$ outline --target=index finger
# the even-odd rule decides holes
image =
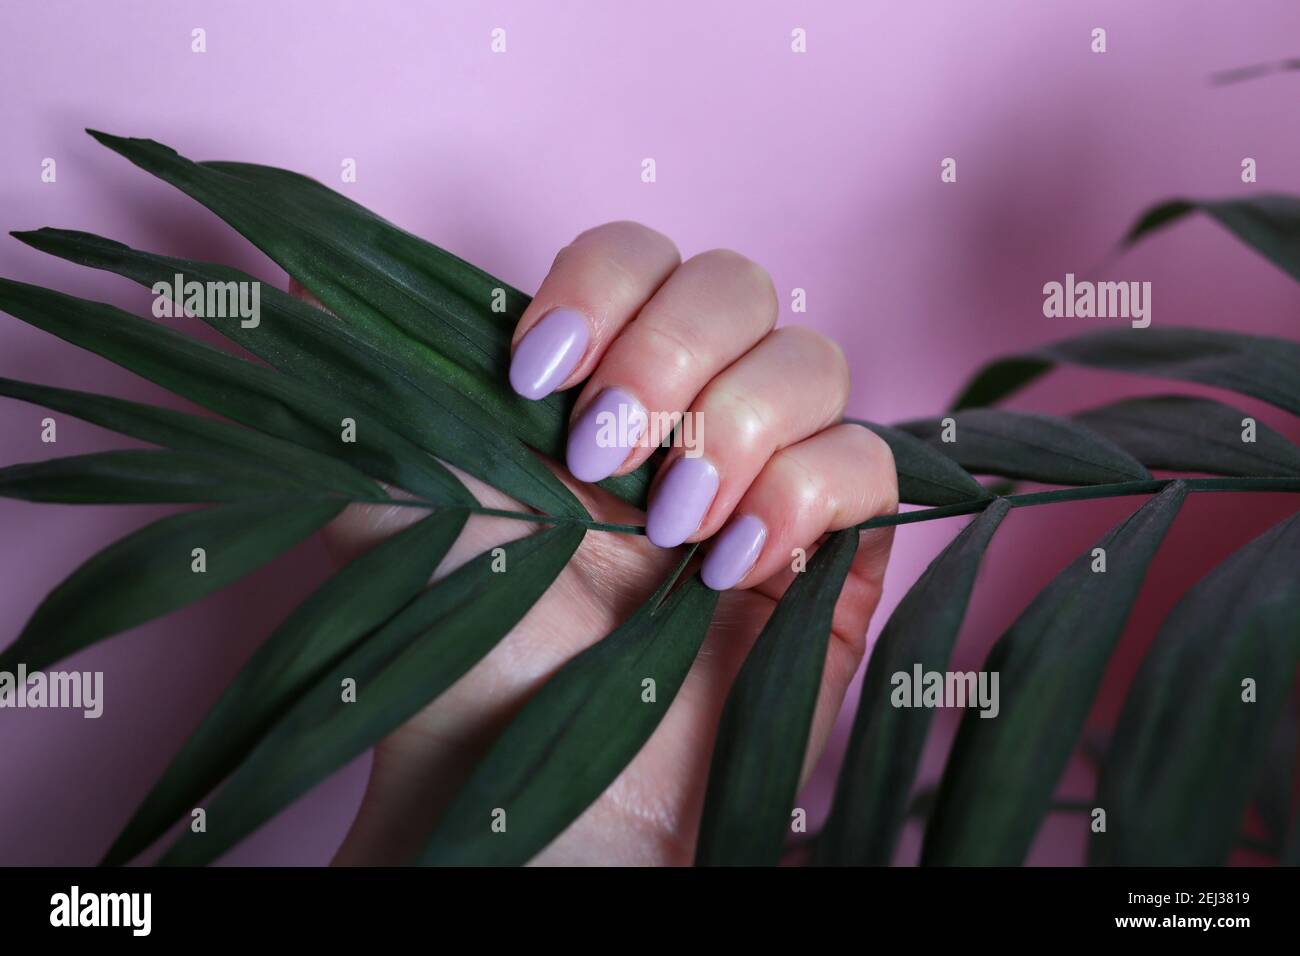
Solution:
[[[580,382],[590,374],[621,328],[630,322],[681,261],[675,245],[663,235],[637,223],[623,221],[609,223],[584,232],[558,254],[549,273],[520,320],[515,331],[509,377],[513,389],[523,397],[536,400]]]

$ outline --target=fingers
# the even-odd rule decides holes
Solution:
[[[679,267],[612,344],[578,397],[567,453],[567,464],[574,476],[584,481],[594,481],[638,467],[670,432],[682,413],[712,379],[756,345],[776,323],[777,307],[772,283],[764,271],[748,259],[726,250],[715,250],[695,256]]]
[[[509,377],[513,389],[525,398],[538,399],[582,380],[591,373],[615,336],[637,313],[681,261],[674,244],[659,233],[633,222],[612,222],[583,233],[558,254],[552,268],[516,327]]]
[[[898,494],[893,458],[887,445],[871,431],[856,425],[842,424],[775,453],[741,499],[730,521],[712,544],[700,572],[705,583],[714,589],[745,588],[790,568],[795,548],[807,548],[824,533],[845,528],[897,509]]]
[[[721,526],[774,452],[815,434],[839,419],[849,396],[848,367],[838,347],[824,336],[809,329],[793,327],[770,333],[762,342],[711,381],[692,406],[680,434],[691,437],[691,448],[675,447],[660,468],[660,476],[651,493],[647,519],[647,535],[653,543],[665,548],[711,536]]]
[[[753,587],[789,565],[791,549],[812,546],[825,531],[844,528],[897,505],[896,481],[888,448],[873,433],[856,426],[836,427],[849,395],[849,370],[839,347],[811,329],[789,328],[772,333],[778,309],[771,280],[758,266],[734,252],[716,249],[679,264],[675,248],[658,233],[630,223],[613,223],[583,234],[561,254],[518,328],[510,380],[522,395],[537,397],[587,379],[575,405],[567,452],[567,468],[580,481],[592,482],[639,467],[677,424],[681,428],[651,490],[645,526],[650,542],[664,548],[717,536],[704,563],[705,582],[717,589]]]

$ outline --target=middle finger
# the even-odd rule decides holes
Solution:
[[[707,382],[756,344],[775,324],[778,309],[771,281],[759,266],[732,251],[717,250],[697,255],[678,267],[610,346],[576,402],[567,450],[567,466],[576,479],[590,482],[631,471],[646,459]]]
[[[710,537],[724,522],[774,453],[825,429],[840,418],[849,396],[848,366],[838,346],[820,333],[802,327],[788,327],[769,334],[760,344],[709,383],[693,405],[681,433],[692,440],[670,450],[650,494],[646,531],[651,542],[664,548]]]

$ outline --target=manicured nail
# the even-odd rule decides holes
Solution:
[[[760,518],[750,515],[746,515],[732,520],[715,539],[701,569],[701,578],[709,588],[721,591],[734,587],[752,568],[761,552],[767,536],[767,528]]]
[[[547,313],[522,339],[516,349],[510,366],[509,379],[512,386],[519,395],[534,400],[543,398],[555,390],[574,370],[584,355],[590,335],[587,319],[580,313],[570,309],[560,308]]]
[[[628,393],[616,388],[608,388],[600,393],[571,430],[567,446],[567,464],[572,475],[580,481],[591,482],[600,481],[614,473],[626,460],[630,450],[645,431],[647,416],[643,407]]]
[[[707,459],[682,457],[675,462],[656,488],[648,509],[646,533],[650,541],[657,546],[668,548],[680,545],[697,530],[717,492],[720,480],[717,470]]]

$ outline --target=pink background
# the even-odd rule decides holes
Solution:
[[[1300,130],[1293,117],[1300,74],[1277,74],[1231,87],[1211,86],[1211,72],[1300,54],[1300,10],[1294,2],[818,2],[503,3],[187,2],[6,4],[0,14],[0,222],[6,230],[49,225],[95,231],[156,251],[228,262],[280,283],[284,274],[209,213],[90,141],[82,127],[156,138],[195,158],[265,162],[305,172],[525,289],[535,289],[556,250],[583,228],[614,218],[637,218],[673,236],[685,254],[731,245],[770,269],[788,314],[791,288],[807,289],[808,313],[797,318],[841,339],[855,368],[851,413],[884,421],[939,412],[968,374],[988,358],[1099,327],[1097,320],[1045,320],[1040,287],[1068,272],[1153,283],[1153,321],[1295,336],[1296,284],[1206,220],[1189,221],[1119,259],[1105,259],[1140,209],[1169,195],[1215,196],[1300,189]],[[206,709],[262,637],[328,570],[321,547],[313,541],[224,593],[81,654],[65,666],[106,672],[106,716],[93,722],[67,711],[0,714],[0,864],[93,863]],[[1038,588],[1138,502],[1125,500],[1018,511],[994,543],[955,665],[971,669]],[[9,641],[48,590],[93,552],[161,510],[0,503],[0,641]],[[1157,562],[1094,720],[1105,727],[1146,644],[1177,595],[1233,548],[1280,518],[1295,499],[1222,495],[1190,501]],[[359,759],[225,858],[236,863],[324,863],[338,844],[360,797],[369,761]],[[0,375],[156,401],[164,393],[111,365],[4,316],[0,321]],[[7,238],[0,245],[0,273],[147,312],[136,286],[45,257]],[[3,464],[122,446],[130,443],[62,416],[57,447],[39,442],[40,408],[0,402]],[[1012,406],[1061,412],[1157,386],[1124,377],[1062,370],[1020,396]],[[901,528],[877,631],[895,602],[960,524],[952,521]],[[1084,839],[1080,818],[1052,817],[1032,858],[1042,863],[1074,860]],[[818,817],[844,734],[840,733],[803,803]],[[1254,401],[1231,399],[1264,422],[1300,438],[1295,421]],[[1088,769],[1080,762],[1061,787],[1066,798],[1088,794]],[[1258,160],[1259,185],[1240,183],[1240,161]],[[1109,53],[1090,53],[1090,31],[1107,28]],[[958,159],[958,183],[940,183],[940,160]],[[507,29],[508,53],[489,52],[492,28]],[[342,158],[357,159],[358,182],[339,183]],[[807,29],[808,53],[790,52],[792,28]],[[206,28],[208,52],[190,52],[191,28]],[[657,159],[658,182],[640,182],[642,158]],[[57,184],[40,182],[42,158],[57,160]]]

